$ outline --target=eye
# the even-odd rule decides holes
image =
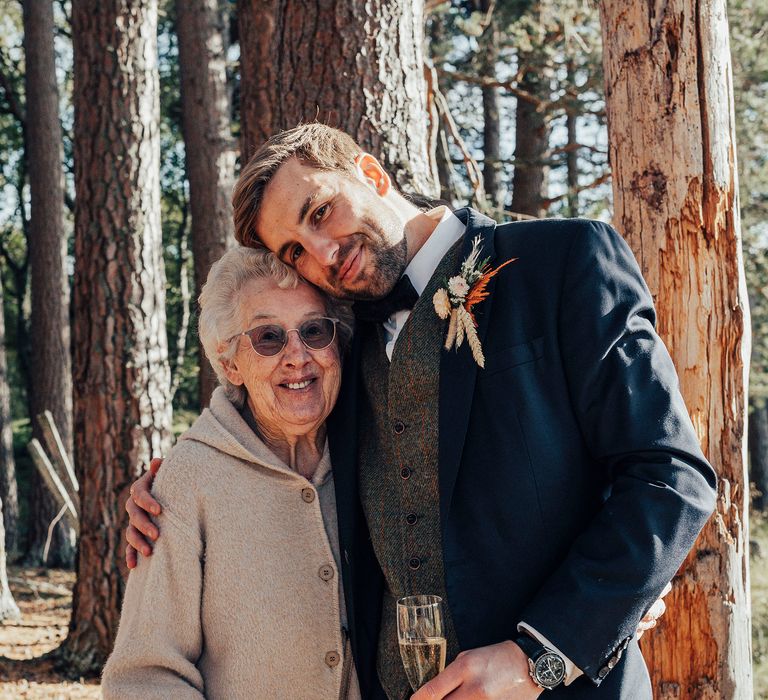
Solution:
[[[280,333],[279,329],[272,327],[266,327],[259,330],[257,338],[259,342],[271,342],[280,340]]]
[[[323,322],[318,320],[319,321],[314,321],[308,322],[303,326],[302,331],[303,336],[308,339],[318,338],[324,334]]]
[[[304,250],[301,245],[297,244],[290,251],[289,255],[289,259],[292,264],[295,264],[301,256],[303,254]]]
[[[313,223],[318,224],[325,216],[329,208],[329,204],[324,204],[316,209],[313,215]]]

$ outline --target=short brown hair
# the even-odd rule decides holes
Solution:
[[[256,230],[256,223],[266,188],[278,169],[290,158],[296,157],[303,163],[321,170],[335,170],[344,172],[352,176],[354,172],[354,161],[363,150],[348,134],[320,123],[308,123],[280,132],[269,139],[257,150],[242,170],[233,191],[233,213],[235,238],[242,245],[251,247],[260,244]]]

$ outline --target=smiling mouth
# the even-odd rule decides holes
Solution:
[[[317,378],[311,378],[299,382],[295,382],[281,383],[280,386],[287,389],[296,391],[305,389],[315,382]]]
[[[362,253],[362,245],[358,247],[356,252],[349,255],[341,269],[340,269],[338,277],[339,281],[345,281],[350,272],[355,266]]]

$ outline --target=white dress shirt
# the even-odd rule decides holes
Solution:
[[[447,206],[441,206],[426,212],[427,216],[437,221],[437,226],[406,268],[403,274],[408,276],[416,292],[422,294],[440,262],[450,249],[465,234],[465,226]],[[391,362],[394,347],[401,331],[410,315],[411,310],[401,310],[389,317],[383,324],[385,335],[385,350],[388,358]],[[554,645],[525,622],[519,622],[518,631],[525,632],[537,639],[540,643],[559,654],[563,658],[566,669],[565,686],[569,684],[584,673]]]

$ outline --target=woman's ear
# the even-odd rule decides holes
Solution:
[[[391,188],[391,180],[377,159],[372,155],[368,153],[361,153],[355,160],[355,164],[360,178],[372,187],[382,197],[386,196],[389,192]]]
[[[233,359],[222,359],[221,364],[224,371],[225,375],[230,383],[237,386],[240,386],[244,384],[244,380]]]

